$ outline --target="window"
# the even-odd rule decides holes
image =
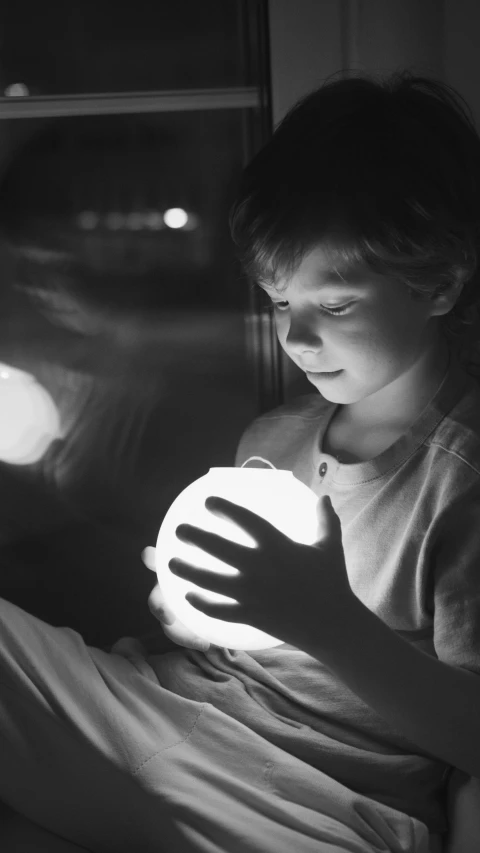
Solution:
[[[263,4],[256,2],[204,0],[200,3],[182,0],[171,3],[136,0],[135,4],[112,4],[111,0],[55,0],[42,4],[33,0],[5,0],[0,11],[0,31],[2,35],[2,82],[5,93],[12,92],[12,87],[22,86],[35,96],[80,95],[88,93],[117,93],[257,86],[261,72],[259,67],[261,32],[257,22]]]
[[[260,316],[235,260],[228,227],[228,212],[241,168],[270,133],[266,3],[179,0],[174,4],[135,3],[135,15],[105,2],[52,2],[42,9],[34,2],[8,2],[1,10],[0,115],[3,138],[0,166],[0,221],[8,273],[0,319],[3,362],[31,373],[50,393],[60,412],[62,435],[36,467],[3,465],[3,486],[32,494],[33,482],[44,498],[32,513],[41,515],[38,525],[17,516],[4,536],[18,563],[12,571],[9,597],[48,621],[75,626],[90,643],[103,644],[123,633],[142,633],[152,623],[145,603],[153,578],[140,564],[140,549],[154,543],[163,516],[179,491],[214,465],[231,465],[242,430],[259,412],[277,403],[278,383],[270,366],[266,374],[258,358],[272,346],[271,329]],[[29,566],[22,582],[17,565]],[[112,611],[112,588],[118,590]]]
[[[0,237],[3,285],[0,289],[0,361],[33,374],[54,399],[61,413],[62,435],[39,465],[19,466],[0,463],[0,493],[4,498],[0,537],[0,593],[49,622],[76,627],[90,644],[104,645],[125,634],[138,635],[157,627],[145,604],[155,579],[141,564],[140,551],[155,540],[163,516],[180,489],[214,465],[231,465],[240,434],[255,416],[300,393],[309,393],[312,387],[279,348],[271,318],[239,272],[226,219],[240,171],[295,100],[352,60],[355,53],[355,3],[277,0],[178,0],[174,3],[113,4],[104,0],[52,0],[40,6],[35,0],[4,0],[0,9]]]

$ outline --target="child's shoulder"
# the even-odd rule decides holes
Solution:
[[[326,400],[319,393],[313,393],[298,396],[292,400],[264,413],[256,418],[246,430],[257,432],[286,428],[288,422],[288,427],[292,428],[292,422],[297,422],[299,426],[303,423],[317,423],[336,405]]]
[[[465,462],[480,474],[480,385],[478,380],[469,376],[464,387],[464,391],[453,407],[443,417],[427,442],[430,446],[439,448]]]
[[[237,454],[237,465],[242,465],[251,454],[260,455],[267,452],[270,456],[274,456],[278,464],[284,459],[285,453],[317,430],[324,418],[335,405],[324,399],[318,392],[299,396],[257,417],[246,429],[241,438]],[[274,465],[274,459],[270,459]]]

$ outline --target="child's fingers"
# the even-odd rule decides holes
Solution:
[[[147,568],[153,571],[156,571],[155,547],[151,546],[148,546],[142,551],[141,556],[142,560]]]

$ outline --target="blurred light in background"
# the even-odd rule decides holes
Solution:
[[[143,229],[143,214],[140,212],[132,212],[125,217],[125,227],[129,230],[135,231],[139,231]]]
[[[124,215],[118,211],[112,211],[101,217],[97,212],[88,210],[81,211],[77,217],[77,224],[83,230],[91,230],[103,226],[112,231],[126,230],[133,231],[141,231],[148,230],[152,231],[161,230],[166,227],[175,230],[191,231],[198,227],[200,220],[198,216],[187,212],[181,208],[170,208],[163,213],[157,210],[133,211]]]
[[[4,97],[24,97],[29,96],[30,93],[28,88],[25,84],[21,83],[13,83],[6,87],[4,91]]]
[[[161,230],[164,226],[164,222],[162,214],[158,211],[154,210],[149,210],[151,211],[146,211],[144,218],[146,228],[153,230]]]
[[[189,218],[187,213],[184,209],[180,208],[171,208],[166,210],[164,214],[164,221],[166,225],[170,228],[175,229],[179,229],[184,227],[187,223]]]
[[[125,217],[121,213],[117,212],[111,212],[107,214],[105,220],[105,224],[109,230],[119,230],[125,227]]]
[[[78,216],[78,223],[81,228],[85,230],[92,230],[98,226],[99,222],[99,218],[98,214],[93,211],[82,211]]]
[[[33,464],[41,459],[52,442],[60,436],[60,421],[58,411],[49,393],[29,374],[4,364],[0,364],[0,460],[11,464],[22,465]]]

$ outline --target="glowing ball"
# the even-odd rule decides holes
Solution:
[[[178,539],[175,532],[180,523],[187,523],[216,533],[237,543],[256,548],[256,542],[237,525],[208,511],[204,504],[208,496],[218,496],[249,509],[267,520],[296,542],[313,545],[318,539],[317,497],[312,490],[298,480],[290,471],[260,468],[210,468],[208,473],[189,485],[175,500],[167,512],[160,529],[156,546],[156,567],[158,582],[166,603],[181,622],[204,640],[222,647],[240,650],[255,650],[271,648],[285,642],[248,625],[212,618],[194,608],[184,597],[193,589],[210,601],[231,602],[235,599],[203,589],[172,574],[167,564],[174,556],[197,566],[226,574],[237,574],[237,570],[201,550]],[[295,566],[292,566],[292,584],[295,584]]]
[[[60,433],[59,413],[50,395],[30,374],[0,363],[0,460],[12,464],[33,464],[41,458],[51,443]]]

